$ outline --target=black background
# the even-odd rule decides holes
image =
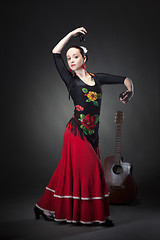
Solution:
[[[117,110],[122,110],[125,116],[122,128],[122,139],[121,150],[124,161],[129,162],[133,165],[133,175],[137,184],[139,196],[149,197],[156,201],[158,196],[159,160],[159,101],[159,43],[158,34],[159,24],[158,19],[159,9],[157,1],[86,1],[6,1],[3,7],[3,32],[1,49],[2,55],[2,86],[4,87],[2,105],[4,121],[2,128],[4,135],[2,140],[4,153],[1,162],[1,190],[4,194],[20,194],[26,191],[33,192],[37,189],[44,189],[57,166],[61,156],[64,129],[73,112],[73,102],[68,100],[67,90],[56,70],[51,51],[58,41],[70,31],[78,27],[84,26],[88,32],[84,45],[88,48],[89,59],[87,65],[87,70],[91,72],[103,72],[130,77],[133,81],[135,88],[135,95],[127,105],[123,105],[118,98],[119,94],[126,88],[121,85],[103,85],[103,93],[100,126],[100,150],[102,165],[106,156],[114,154],[115,134],[115,128],[114,117]],[[72,38],[65,48],[63,52],[72,44],[81,44],[77,38]]]

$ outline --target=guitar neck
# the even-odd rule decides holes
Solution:
[[[124,115],[122,111],[117,111],[115,119],[116,127],[116,137],[115,152],[117,164],[120,164],[121,158],[121,126],[123,121]]]
[[[116,155],[120,157],[121,155],[121,126],[122,125],[118,124],[116,126],[116,138],[115,151],[115,155]]]

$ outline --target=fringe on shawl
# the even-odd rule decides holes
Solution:
[[[67,126],[69,126],[69,128],[74,135],[75,136],[77,136],[77,133],[79,133],[81,139],[84,141],[84,136],[81,129],[80,128],[76,122],[77,121],[73,118],[75,117],[73,116],[68,123]],[[78,132],[77,130],[78,128]]]

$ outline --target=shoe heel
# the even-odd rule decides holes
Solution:
[[[35,217],[36,221],[38,219],[40,219],[40,214],[37,207],[35,205],[34,209]]]

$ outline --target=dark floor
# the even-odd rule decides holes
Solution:
[[[138,197],[132,204],[128,205],[122,205],[118,206],[112,205],[110,206],[112,218],[113,218],[116,226],[109,228],[102,226],[87,226],[85,225],[79,226],[70,223],[64,224],[56,222],[47,222],[42,219],[38,220],[34,219],[33,209],[34,205],[40,197],[40,194],[23,194],[18,197],[18,195],[12,194],[1,202],[1,229],[0,233],[1,239],[29,240],[34,239],[34,240],[38,239],[41,240],[60,239],[87,240],[91,239],[96,240],[101,240],[105,239],[112,240],[123,240],[121,239],[130,240],[150,240],[154,239],[155,240],[160,239],[160,211],[159,200],[156,201],[152,198],[142,197]]]

